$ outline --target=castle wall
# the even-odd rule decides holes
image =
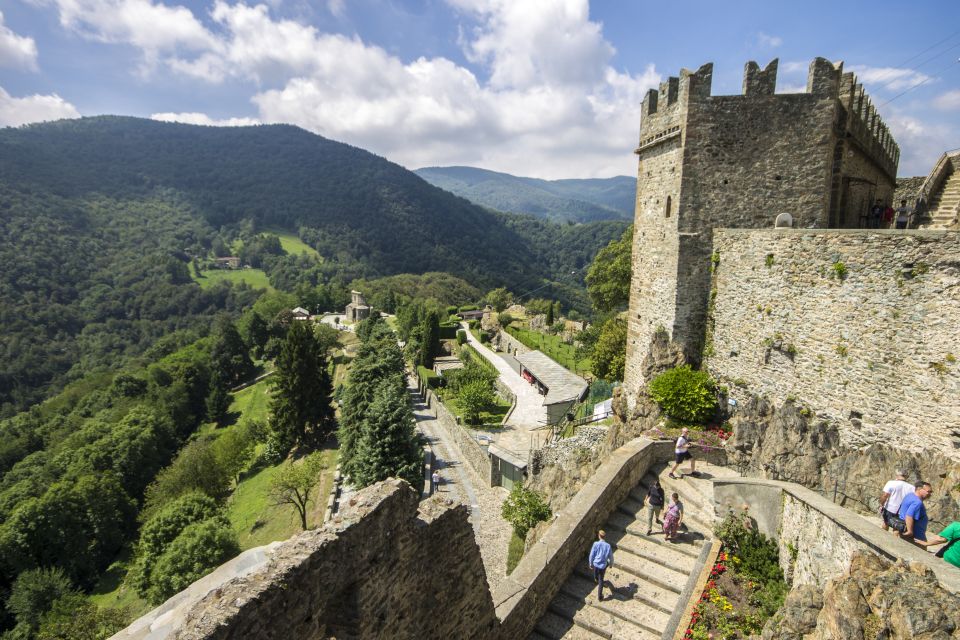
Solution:
[[[437,497],[418,505],[419,496],[406,482],[391,479],[359,491],[339,520],[320,529],[308,531],[275,546],[257,566],[245,568],[236,578],[229,571],[203,579],[115,636],[113,640],[178,638],[183,640],[369,638],[497,638],[499,630],[485,572],[466,506],[447,506]]]
[[[960,314],[960,233],[935,231],[747,230],[718,229],[714,233],[714,245],[721,253],[715,276],[713,352],[704,365],[727,387],[732,398],[744,402],[747,392],[768,396],[776,406],[790,399],[837,425],[843,446],[857,449],[877,442],[910,451],[938,450],[952,459],[960,460]]]
[[[700,363],[705,339],[714,228],[771,228],[778,213],[790,213],[796,228],[857,226],[865,198],[892,198],[898,148],[852,73],[843,75],[842,66],[817,57],[810,65],[806,93],[775,95],[777,60],[762,70],[753,61],[745,65],[743,95],[711,96],[712,64],[670,79],[645,97],[638,153],[639,163],[625,387],[633,395],[653,371],[649,364],[650,347],[657,329],[663,329],[688,362]]]

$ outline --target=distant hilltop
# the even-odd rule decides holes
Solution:
[[[416,174],[428,182],[479,205],[507,212],[526,214],[556,222],[589,222],[603,220],[633,220],[636,189],[636,178],[623,176],[601,179],[580,179],[548,180],[517,176],[473,167],[452,166],[448,167],[427,167],[415,170]]]

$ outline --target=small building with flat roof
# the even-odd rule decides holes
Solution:
[[[547,408],[548,424],[554,424],[560,422],[571,407],[585,396],[589,386],[586,380],[573,373],[540,351],[533,351],[516,356],[520,366],[520,374],[528,383],[536,385],[539,391],[544,397],[543,405]]]

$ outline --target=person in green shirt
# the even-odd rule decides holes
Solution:
[[[945,539],[949,543],[949,548],[946,549],[942,557],[949,563],[960,568],[960,543],[955,541],[960,540],[960,522],[954,521],[940,532],[939,536]]]

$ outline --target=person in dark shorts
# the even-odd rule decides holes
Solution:
[[[695,468],[695,460],[689,450],[689,431],[685,426],[681,431],[681,436],[677,439],[675,449],[675,464],[668,476],[673,479],[679,479],[683,475],[677,476],[676,474],[681,464],[686,460],[690,460],[690,475],[697,475]]]

